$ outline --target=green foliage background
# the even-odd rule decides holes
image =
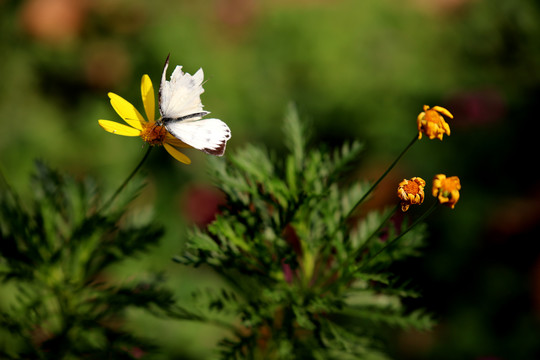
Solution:
[[[157,85],[165,57],[170,51],[172,64],[182,64],[190,74],[203,66],[207,80],[203,97],[205,108],[228,123],[233,133],[228,150],[241,149],[247,143],[260,143],[281,153],[281,120],[288,102],[295,101],[301,115],[309,119],[314,141],[341,146],[344,141],[356,139],[366,143],[366,152],[354,175],[359,179],[375,179],[415,132],[415,118],[423,104],[447,106],[453,113],[452,134],[442,142],[420,141],[376,192],[370,207],[395,203],[395,184],[405,177],[420,176],[428,179],[437,172],[460,176],[463,185],[462,198],[454,211],[433,216],[428,222],[430,235],[425,255],[397,269],[414,278],[424,297],[411,301],[411,307],[422,306],[439,315],[440,326],[429,334],[401,334],[395,344],[397,358],[533,358],[538,356],[540,259],[537,238],[540,203],[537,180],[521,165],[535,150],[536,102],[539,92],[540,49],[536,44],[540,34],[539,7],[533,0],[459,1],[288,1],[112,1],[82,2],[66,13],[79,14],[74,26],[52,36],[35,24],[50,13],[31,14],[36,1],[0,1],[0,125],[0,165],[8,181],[22,194],[31,186],[28,180],[36,157],[78,176],[94,175],[111,193],[144,154],[140,140],[107,135],[96,123],[99,118],[119,120],[108,102],[107,91],[115,92],[140,107],[139,78],[146,72]],[[121,280],[160,270],[173,275],[167,280],[179,298],[189,298],[192,290],[217,282],[215,275],[205,269],[191,270],[167,261],[180,252],[185,241],[185,229],[194,212],[185,210],[196,185],[207,183],[207,156],[190,151],[194,165],[179,165],[163,151],[154,151],[146,168],[150,182],[133,206],[141,218],[155,217],[168,228],[159,246],[114,268],[115,276]],[[214,327],[158,320],[133,310],[131,327],[137,335],[150,335],[167,346],[171,355],[205,359],[222,333]],[[57,0],[44,0],[50,12]],[[8,294],[0,294],[0,306],[7,301]]]

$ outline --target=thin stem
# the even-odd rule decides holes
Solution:
[[[340,268],[344,270],[337,270],[336,275],[339,271],[343,271],[340,278],[345,278],[349,276],[350,273],[347,271],[352,263],[356,263],[359,256],[362,253],[369,243],[369,242],[383,227],[388,221],[396,212],[400,206],[398,203],[395,208],[388,212],[384,219],[380,223],[378,227],[371,233],[360,247],[354,251],[354,253],[347,258],[344,263]],[[336,281],[331,284],[327,289],[328,292],[332,292],[334,288],[338,282]]]
[[[346,216],[342,218],[340,224],[334,231],[330,236],[330,238],[333,238],[337,232],[345,226],[347,221],[352,215],[356,209],[369,195],[377,186],[382,180],[392,169],[397,163],[412,146],[418,139],[418,135],[416,133],[415,135],[408,145],[407,145],[393,162],[380,177],[368,190],[356,203],[349,211]],[[384,222],[380,225],[381,227]]]
[[[387,222],[396,212],[399,208],[400,206],[398,203],[393,210],[389,211],[385,218],[383,219],[379,225],[376,230],[374,230],[371,234],[360,247],[356,250],[355,255],[356,256],[350,258],[354,260],[358,257],[367,246],[368,245],[370,240],[380,231]]]
[[[412,146],[418,139],[418,135],[416,133],[412,140],[404,149],[398,156],[394,161],[381,176],[368,190],[358,201],[351,209],[345,218],[346,219],[350,218],[354,211],[368,196],[377,186],[382,180],[392,169],[403,156]]]
[[[120,193],[126,186],[128,183],[140,169],[148,157],[153,147],[152,146],[148,146],[148,148],[145,154],[141,160],[135,168],[106,203],[100,208],[98,212],[100,212],[106,210],[112,203]]]
[[[371,257],[367,259],[365,263],[364,262],[364,267],[376,257],[386,249],[393,245],[394,244],[411,230],[420,223],[426,218],[436,209],[440,202],[436,201],[435,201],[431,207],[415,221],[404,231],[394,239],[388,243]]]

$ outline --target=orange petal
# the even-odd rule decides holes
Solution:
[[[168,153],[172,156],[177,160],[185,164],[190,164],[191,160],[184,154],[179,151],[172,146],[166,143],[162,143]]]
[[[132,127],[128,126],[115,122],[107,120],[98,120],[99,125],[105,130],[111,133],[124,136],[140,136],[141,131]]]
[[[145,111],[149,122],[155,122],[155,100],[154,89],[151,80],[147,74],[144,74],[141,80],[141,91],[142,99]]]
[[[434,106],[432,109],[452,119],[453,119],[453,115],[446,109],[442,107],[438,106]]]
[[[119,96],[113,93],[108,93],[110,100],[111,104],[120,117],[127,123],[131,126],[137,129],[142,130],[142,126],[141,124],[146,122],[142,116],[136,108],[130,103],[126,100]]]

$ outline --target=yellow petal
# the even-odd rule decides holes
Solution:
[[[130,103],[121,97],[113,93],[108,94],[111,104],[120,117],[127,123],[131,126],[137,129],[142,130],[142,125],[140,124],[146,122],[142,116],[136,108]]]
[[[442,107],[438,106],[434,106],[432,109],[452,119],[453,119],[453,115],[446,109]]]
[[[170,145],[166,143],[163,143],[163,145],[169,154],[179,161],[186,164],[190,164],[191,160],[184,154],[179,151]]]
[[[124,136],[140,136],[141,131],[132,127],[128,126],[115,122],[107,120],[98,120],[99,125],[105,130],[111,133]]]
[[[175,147],[186,148],[192,148],[191,146],[176,138],[169,133],[167,133],[167,136],[165,142]]]
[[[141,91],[142,99],[145,111],[149,122],[155,122],[155,102],[154,89],[151,81],[148,75],[144,74],[141,80]]]

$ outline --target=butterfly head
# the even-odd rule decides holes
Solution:
[[[153,146],[158,145],[162,145],[166,138],[167,132],[166,128],[162,125],[157,122],[155,123],[148,123],[144,124],[140,135],[143,140]]]

